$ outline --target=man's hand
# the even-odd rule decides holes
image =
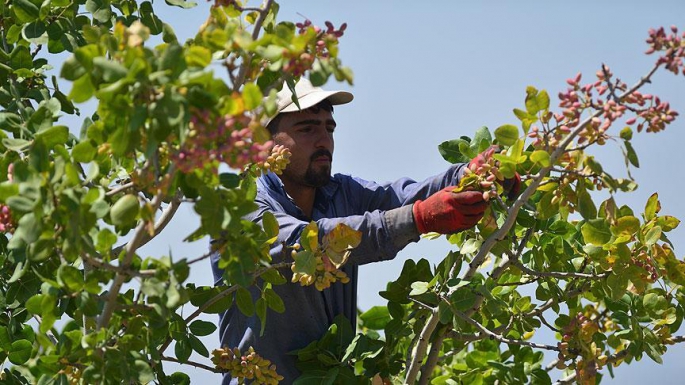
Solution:
[[[488,204],[483,198],[482,192],[474,191],[464,191],[457,193],[452,192],[456,187],[451,186],[433,194],[424,201],[419,200],[414,203],[413,210],[413,214],[418,231],[422,234],[430,232],[437,232],[443,234],[449,234],[458,232],[473,227],[483,216]]]
[[[506,197],[510,199],[515,199],[520,194],[521,182],[520,174],[516,173],[513,178],[504,179],[501,183]],[[499,151],[499,147],[496,145],[491,145],[490,147],[479,154],[469,162],[468,167],[470,170],[476,172],[481,165],[488,163],[494,154]]]

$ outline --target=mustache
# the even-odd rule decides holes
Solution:
[[[321,156],[326,156],[330,159],[332,160],[332,153],[329,151],[325,149],[322,149],[315,151],[310,158],[312,161],[317,158]]]

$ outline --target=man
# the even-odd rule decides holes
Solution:
[[[392,259],[409,243],[418,241],[420,234],[430,232],[448,234],[471,228],[480,220],[487,206],[481,192],[471,191],[452,193],[458,182],[465,164],[454,165],[444,172],[420,182],[404,178],[389,184],[380,184],[340,174],[331,175],[336,124],[333,118],[333,105],[348,104],[354,97],[346,91],[324,91],[303,78],[295,86],[299,107],[292,101],[292,94],[286,85],[278,94],[278,113],[267,126],[275,143],[285,146],[292,152],[290,163],[280,177],[270,172],[258,179],[256,202],[260,208],[249,217],[259,222],[266,211],[273,213],[278,220],[280,231],[278,239],[271,251],[274,262],[283,262],[283,246],[298,243],[301,232],[310,221],[316,221],[320,234],[325,234],[342,222],[362,233],[362,242],[352,252],[342,270],[351,278],[348,284],[336,283],[321,292],[310,286],[289,283],[273,287],[285,302],[286,313],[269,312],[263,337],[259,336],[261,325],[257,316],[246,317],[234,306],[222,316],[220,325],[221,345],[232,348],[238,346],[243,351],[252,346],[260,355],[276,364],[278,373],[284,376],[283,383],[290,384],[299,376],[295,357],[286,353],[304,347],[323,336],[337,315],[342,314],[356,325],[358,265]],[[222,284],[221,272],[213,259],[214,274],[217,284]],[[257,298],[259,290],[253,287],[253,298]],[[227,375],[223,383],[231,383]]]

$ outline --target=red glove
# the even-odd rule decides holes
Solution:
[[[437,232],[443,234],[449,234],[458,232],[473,227],[483,216],[488,204],[483,198],[482,192],[472,191],[464,191],[457,193],[452,192],[456,188],[452,186],[435,193],[429,197],[424,201],[419,200],[414,203],[413,210],[413,214],[418,231],[422,234],[430,232]]]
[[[509,199],[514,199],[520,194],[521,180],[519,173],[515,173],[513,178],[504,179],[501,183],[505,194]],[[475,171],[483,164],[488,163],[489,159],[497,152],[499,152],[499,147],[496,145],[491,145],[490,147],[479,154],[470,161],[468,166],[470,170]]]

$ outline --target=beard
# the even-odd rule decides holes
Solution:
[[[303,179],[306,184],[312,187],[322,187],[328,184],[330,180],[331,174],[331,166],[320,167],[316,170],[312,165],[312,163],[310,163],[306,171]],[[328,156],[332,161],[332,155],[329,151],[325,150],[319,150],[314,153],[310,158],[310,162],[316,158],[323,155]]]

